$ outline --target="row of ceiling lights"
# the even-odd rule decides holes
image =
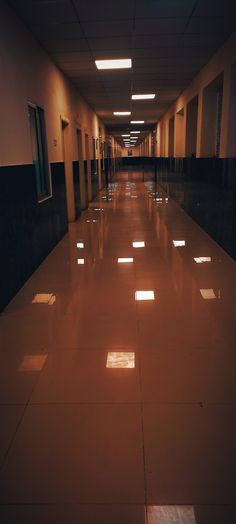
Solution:
[[[123,59],[101,60],[95,60],[96,67],[100,70],[121,69],[125,69],[132,68],[132,61],[129,57],[129,59]],[[138,94],[130,96],[132,100],[141,100],[154,99],[156,95],[154,94]],[[132,137],[132,139],[124,141],[125,147],[129,147],[130,145],[134,146],[138,137]],[[126,116],[131,115],[131,111],[115,111],[112,113],[116,116]],[[144,120],[135,121],[131,119],[130,124],[144,124]],[[127,136],[131,136],[129,135],[121,135],[122,137]],[[140,131],[136,131],[133,133],[140,133]]]

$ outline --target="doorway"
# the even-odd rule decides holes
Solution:
[[[82,132],[80,129],[77,129],[77,133],[78,155],[79,169],[80,191],[80,196],[81,210],[85,210],[88,206],[88,191],[87,187],[88,185],[86,179],[85,167],[84,162],[83,153]]]
[[[92,199],[92,192],[91,173],[91,160],[90,155],[89,138],[88,134],[85,134],[85,144],[86,162],[87,167],[86,171],[87,177],[88,197],[88,198],[89,203]]]

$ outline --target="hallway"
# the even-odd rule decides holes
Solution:
[[[44,261],[0,316],[0,412],[1,420],[0,447],[0,523],[137,524],[236,524],[236,465],[235,296],[236,264],[155,182],[142,182],[139,172],[122,172],[96,199],[75,223],[70,224],[69,232]]]

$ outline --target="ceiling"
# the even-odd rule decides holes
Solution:
[[[236,27],[236,0],[168,0],[12,0],[8,1],[29,26],[33,33],[60,68],[76,85],[83,96],[108,127],[110,133],[117,134],[129,128],[130,117],[114,117],[113,111],[131,110],[133,120],[144,119],[147,125],[140,128],[151,129],[191,80],[229,36]],[[93,60],[107,58],[132,58],[133,65],[132,70],[98,71]],[[148,101],[131,101],[131,93],[157,93],[156,99]]]

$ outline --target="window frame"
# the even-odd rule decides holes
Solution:
[[[37,183],[36,179],[36,183],[37,203],[40,204],[53,197],[52,188],[51,166],[48,160],[48,150],[47,135],[46,126],[45,111],[42,106],[32,102],[31,100],[27,100],[27,110],[29,122],[29,130],[31,146],[32,160],[35,166],[35,161],[33,157],[33,152],[31,131],[29,109],[30,108],[34,109],[36,118],[36,124],[35,128],[37,141],[37,149],[38,159],[41,155],[40,168],[43,171],[39,174],[42,181],[42,177],[47,188],[47,192],[43,193],[38,193]],[[39,117],[42,115],[43,116],[43,120]],[[38,142],[40,137],[40,143]]]

